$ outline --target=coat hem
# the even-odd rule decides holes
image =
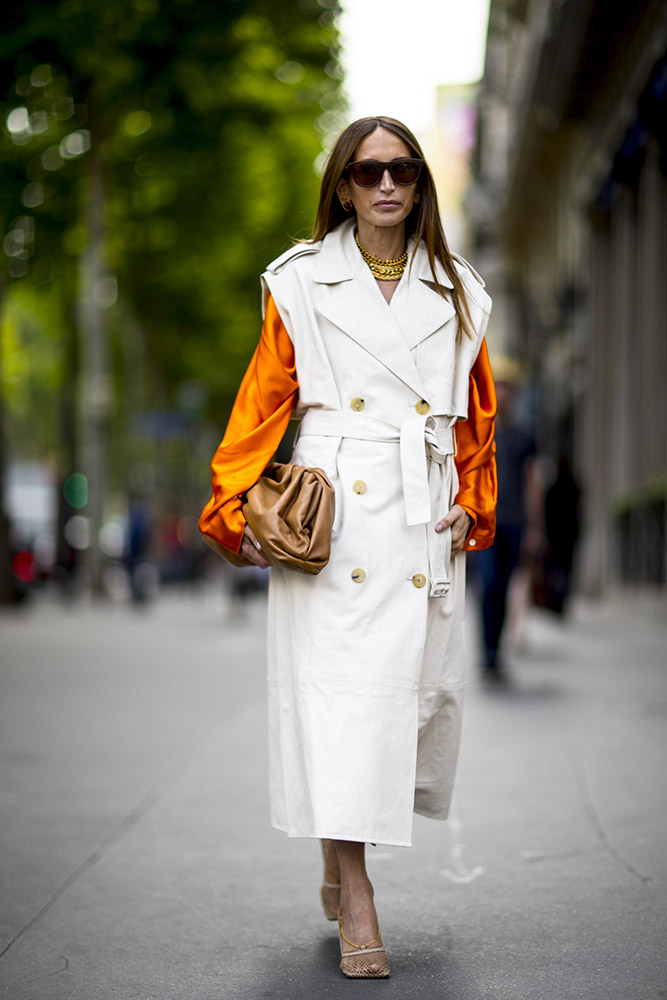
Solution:
[[[291,839],[331,839],[373,844],[374,845],[401,847],[412,847],[412,841],[392,839],[386,839],[373,834],[353,836],[339,831],[335,832],[295,832],[290,830],[285,826],[277,822],[272,820],[271,825],[273,828],[285,833]]]

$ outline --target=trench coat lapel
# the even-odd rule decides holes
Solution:
[[[406,334],[413,319],[403,325],[394,311],[383,298],[355,245],[353,233],[354,221],[350,220],[328,234],[323,243],[314,274],[315,282],[332,286],[330,292],[318,302],[317,311],[353,339],[388,369],[423,398],[425,394],[424,385],[410,352]],[[405,307],[404,320],[408,319],[409,307]],[[398,293],[398,288],[392,299],[392,304]]]
[[[391,309],[410,349],[414,348],[455,316],[455,310],[450,298],[444,298],[435,287],[426,249],[422,244],[418,247],[413,261],[412,256],[414,243],[410,242],[408,259],[412,261],[411,271],[409,262],[404,279],[399,283],[391,300]],[[452,283],[440,263],[436,261],[436,272],[439,282],[447,289],[452,289]]]

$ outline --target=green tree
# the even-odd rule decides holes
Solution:
[[[91,478],[91,506],[95,538],[109,486],[124,487],[129,466],[154,446],[140,437],[142,412],[180,408],[185,423],[209,415],[221,426],[260,326],[258,272],[294,236],[308,235],[318,186],[313,164],[321,150],[322,131],[341,110],[335,10],[313,0],[277,5],[265,0],[233,0],[208,6],[185,0],[112,0],[101,6],[92,0],[30,0],[8,12],[0,45],[0,107],[6,127],[0,150],[3,184],[0,203],[5,240],[7,296],[3,342],[15,355],[35,350],[35,338],[56,346],[56,374],[49,368],[47,396],[60,386],[60,430],[54,443],[53,421],[31,438],[35,453],[55,450],[64,474],[82,464]],[[4,382],[12,425],[27,426],[26,412],[17,404],[26,391],[6,370]],[[182,437],[170,447],[161,446],[161,465],[179,462],[191,449]],[[209,402],[192,389],[203,384],[210,388]]]

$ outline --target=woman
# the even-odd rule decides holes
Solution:
[[[336,141],[324,172],[313,240],[296,245],[270,264],[262,277],[265,315],[260,343],[244,379],[222,443],[213,460],[213,494],[200,519],[200,530],[261,567],[268,565],[241,512],[242,494],[255,482],[271,458],[293,413],[301,421],[292,461],[325,470],[335,488],[336,506],[330,563],[316,578],[272,568],[269,605],[268,663],[272,824],[292,836],[322,838],[325,866],[322,900],[327,918],[339,920],[342,972],[352,978],[389,976],[364,858],[365,842],[410,846],[412,810],[437,819],[447,818],[457,758],[464,678],[461,630],[464,592],[464,549],[486,547],[493,541],[496,486],[493,446],[494,391],[484,339],[491,302],[474,270],[448,251],[440,223],[433,180],[415,136],[394,118],[372,117],[353,122]]]

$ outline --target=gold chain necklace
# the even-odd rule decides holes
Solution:
[[[384,281],[396,280],[400,279],[407,265],[408,253],[407,247],[401,256],[395,259],[384,260],[369,253],[361,244],[359,240],[358,233],[355,233],[355,240],[363,258],[369,267],[372,273],[376,279]]]

